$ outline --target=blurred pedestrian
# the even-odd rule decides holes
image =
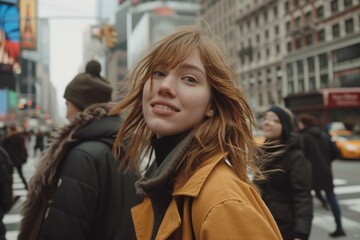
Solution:
[[[317,118],[309,114],[302,114],[298,116],[298,126],[304,151],[306,156],[311,161],[313,174],[312,189],[315,190],[317,198],[321,201],[324,207],[327,208],[327,204],[325,199],[322,195],[321,190],[325,191],[326,197],[332,211],[336,225],[336,230],[328,235],[332,237],[338,237],[346,235],[342,226],[341,215],[341,211],[334,190],[333,177],[331,165],[334,159],[340,156],[339,150],[333,142],[328,134],[320,129],[317,125]]]
[[[35,136],[34,154],[35,158],[37,155],[37,151],[39,148],[40,152],[42,152],[44,148],[44,139],[45,135],[40,128],[39,128],[36,133]]]
[[[138,193],[146,199],[131,210],[138,240],[169,239],[273,239],[281,239],[281,235],[271,214],[247,175],[247,168],[260,172],[252,162],[257,146],[252,137],[253,120],[251,111],[245,100],[245,96],[236,84],[237,79],[218,44],[198,27],[189,26],[178,30],[157,43],[139,63],[129,77],[131,88],[123,100],[115,106],[111,113],[127,112],[127,117],[119,131],[114,149],[117,155],[129,168],[139,166],[140,156],[147,152],[152,160],[153,151],[156,157],[143,177],[136,184]],[[119,147],[126,143],[126,151],[121,152]]]
[[[36,172],[31,181],[28,195],[24,205],[19,237],[20,240],[50,239],[64,239],[68,240],[93,239],[111,240],[116,239],[135,239],[135,233],[132,222],[130,209],[141,200],[136,196],[134,184],[139,175],[132,171],[125,172],[120,163],[113,157],[112,148],[117,130],[121,124],[120,115],[108,116],[110,106],[107,102],[111,100],[112,88],[108,82],[100,76],[101,66],[97,61],[93,60],[86,64],[86,72],[78,74],[66,87],[64,95],[67,107],[67,117],[71,124],[61,128],[54,134],[49,146],[45,150]]]
[[[263,145],[264,161],[264,169],[267,173],[267,181],[257,181],[261,192],[263,199],[269,208],[279,227],[281,233],[284,240],[290,240],[299,239],[304,240],[309,239],[313,215],[313,208],[311,192],[311,165],[302,152],[300,142],[298,137],[292,134],[293,120],[293,115],[289,110],[278,106],[272,106],[265,114],[262,125],[263,132],[266,140]]]
[[[13,204],[12,178],[13,170],[13,165],[6,151],[0,146],[0,240],[5,240],[6,230],[5,225],[2,220],[3,220],[4,214],[8,212]]]
[[[22,167],[27,162],[28,154],[26,146],[26,142],[25,138],[23,134],[19,129],[19,127],[15,124],[13,124],[7,127],[7,136],[5,139],[3,143],[3,148],[5,149],[9,156],[22,181],[24,185],[25,189],[28,189],[28,185],[24,175]]]

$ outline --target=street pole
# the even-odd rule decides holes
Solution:
[[[32,68],[30,59],[28,59],[27,62],[27,96],[28,100],[32,101],[32,81],[33,83],[32,78]],[[27,112],[30,113],[30,110],[28,105],[27,108]]]

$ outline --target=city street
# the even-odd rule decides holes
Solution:
[[[335,191],[338,197],[342,212],[342,217],[344,228],[348,236],[338,239],[356,240],[360,240],[360,179],[359,177],[360,161],[348,160],[349,161],[338,160],[334,162],[333,167],[336,187]],[[315,213],[314,216],[312,232],[310,240],[324,240],[333,239],[328,236],[328,233],[335,230],[335,224],[330,210],[323,209],[319,201],[314,198]],[[14,182],[13,186],[16,194],[22,196],[10,212],[3,218],[7,228],[7,240],[13,240],[17,239],[19,223],[21,219],[20,211],[21,205],[26,197],[26,192],[22,183],[16,172],[14,174]],[[35,158],[31,148],[29,152],[30,157],[24,167],[24,171],[26,179],[30,179],[35,169],[38,158]],[[39,158],[39,152],[37,156]]]

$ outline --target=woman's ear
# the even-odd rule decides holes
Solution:
[[[208,117],[212,117],[214,114],[214,110],[210,108],[209,108],[206,113],[207,118]]]

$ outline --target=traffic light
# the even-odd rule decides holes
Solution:
[[[91,29],[91,36],[94,38],[98,39],[100,43],[102,43],[102,39],[103,39],[104,32],[102,27],[94,26],[92,26]]]
[[[104,25],[102,29],[102,32],[105,38],[105,42],[107,47],[110,48],[114,47],[116,45],[117,41],[117,33],[115,28],[111,25]]]

